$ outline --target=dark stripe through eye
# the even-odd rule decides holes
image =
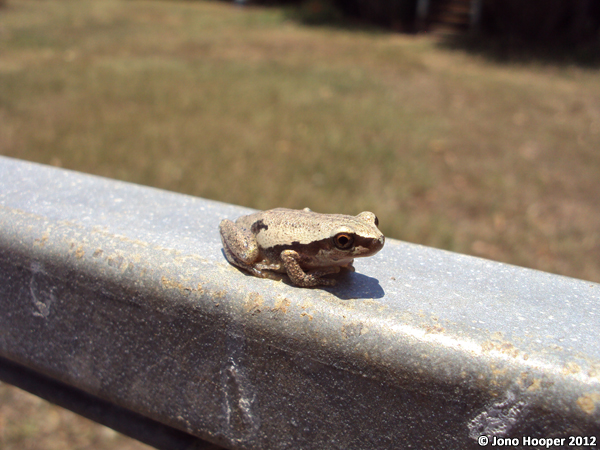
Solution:
[[[354,241],[354,236],[350,234],[344,233],[340,233],[336,235],[335,235],[333,239],[335,247],[341,250],[346,250],[352,248]]]

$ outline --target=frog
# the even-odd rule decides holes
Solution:
[[[252,275],[262,278],[282,279],[282,274],[287,276],[293,285],[300,287],[334,286],[338,280],[327,276],[343,272],[351,272],[355,270],[353,264],[355,258],[373,256],[383,248],[386,239],[378,227],[379,221],[374,213],[365,211],[355,216],[339,214],[325,214],[314,212],[308,208],[301,210],[277,208],[241,216],[235,222],[226,218],[220,222],[219,229],[225,257],[229,263]]]

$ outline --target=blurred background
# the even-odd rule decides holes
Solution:
[[[600,3],[593,0],[375,0],[281,2],[149,0],[0,0],[0,154],[260,209],[282,206],[348,214],[369,210],[377,213],[385,236],[600,283]],[[9,386],[0,383],[0,449],[141,449],[145,446]]]

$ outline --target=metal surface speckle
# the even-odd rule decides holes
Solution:
[[[352,449],[413,448],[477,448],[478,435],[540,437],[600,434],[600,288],[597,284],[388,239],[381,253],[355,262],[356,270],[331,288],[301,289],[282,282],[248,276],[228,264],[222,255],[218,227],[221,218],[233,219],[252,210],[202,199],[0,157],[0,308],[0,355],[150,417],[232,449]]]

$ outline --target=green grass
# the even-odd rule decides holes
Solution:
[[[600,282],[600,71],[584,66],[523,61],[510,63],[438,43],[437,38],[329,28],[304,27],[288,20],[280,9],[240,8],[221,2],[122,0],[11,0],[0,12],[0,153],[6,155],[262,209],[280,206],[356,214],[365,209],[377,213],[386,236]],[[23,428],[0,436],[1,448],[51,448],[26,421],[16,420]],[[77,444],[68,435],[60,448],[101,448],[98,443]]]

